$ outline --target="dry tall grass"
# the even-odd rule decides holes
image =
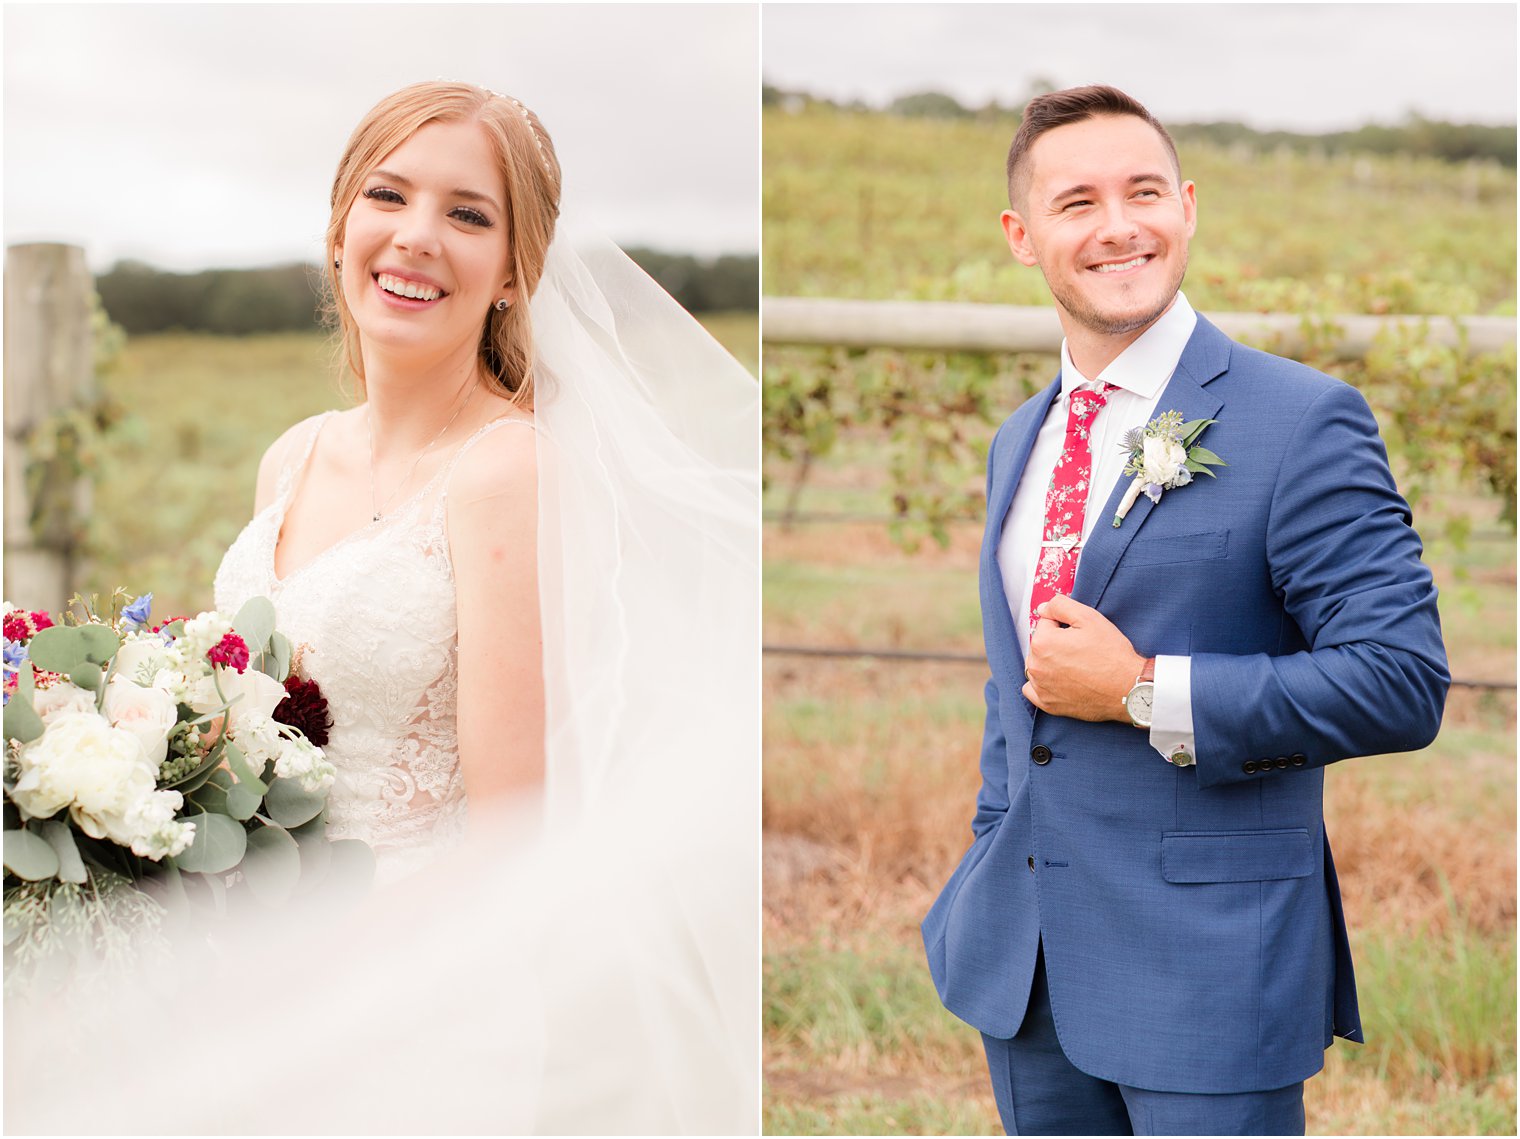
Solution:
[[[765,870],[768,1130],[774,1133],[960,1133],[998,1130],[977,1036],[936,1006],[918,945],[917,924],[967,843],[976,788],[983,672],[975,666],[772,657],[766,663]],[[1310,1130],[1343,1133],[1482,1133],[1514,1127],[1514,1012],[1470,1006],[1514,1000],[1515,804],[1514,698],[1456,692],[1439,742],[1421,754],[1344,762],[1327,773],[1327,823],[1337,858],[1371,1038],[1366,1050],[1339,1045],[1307,1092]],[[890,609],[900,644],[978,649],[979,641],[956,616],[966,599],[933,587],[948,583],[975,596],[976,528],[958,528],[948,549],[907,557],[893,549],[877,525],[768,531],[767,642],[881,643],[884,618],[871,609]],[[1511,553],[1475,568],[1461,587],[1448,590],[1447,630],[1455,673],[1497,675],[1513,667],[1514,562]]]

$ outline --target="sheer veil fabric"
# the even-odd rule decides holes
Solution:
[[[532,304],[537,370],[540,585],[548,721],[544,802],[490,813],[472,805],[470,840],[427,870],[339,915],[263,916],[218,939],[215,954],[180,958],[172,972],[136,977],[66,1009],[31,1003],[6,1009],[6,1130],[40,1133],[759,1133],[759,384],[612,243],[560,229]]]

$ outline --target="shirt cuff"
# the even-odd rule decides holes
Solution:
[[[1186,656],[1157,656],[1154,677],[1154,694],[1149,742],[1168,761],[1180,750],[1185,750],[1196,759],[1191,701],[1191,659]]]

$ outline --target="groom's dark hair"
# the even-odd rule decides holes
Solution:
[[[1031,180],[1029,152],[1034,142],[1043,134],[1058,127],[1105,115],[1126,115],[1139,118],[1157,131],[1170,153],[1175,173],[1180,181],[1180,164],[1174,142],[1164,127],[1140,102],[1114,87],[1102,85],[1087,85],[1041,95],[1029,101],[1008,153],[1006,171],[1010,204],[1015,210],[1023,211]]]

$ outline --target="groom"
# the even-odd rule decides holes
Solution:
[[[1367,405],[1354,389],[1301,365],[1235,344],[1193,311],[1180,291],[1195,223],[1195,185],[1182,180],[1173,141],[1143,106],[1113,87],[1078,87],[1031,101],[1010,150],[1004,233],[1017,260],[1042,272],[1065,330],[1059,381],[1021,407],[999,430],[989,456],[987,525],[979,580],[990,677],[973,842],[922,926],[932,975],[946,1007],[982,1031],[999,1112],[1009,1134],[1303,1134],[1303,1086],[1335,1035],[1361,1040],[1351,958],[1321,808],[1323,768],[1339,759],[1422,748],[1436,736],[1448,683],[1432,581]],[[1140,451],[1142,494],[1131,493],[1130,449]]]

